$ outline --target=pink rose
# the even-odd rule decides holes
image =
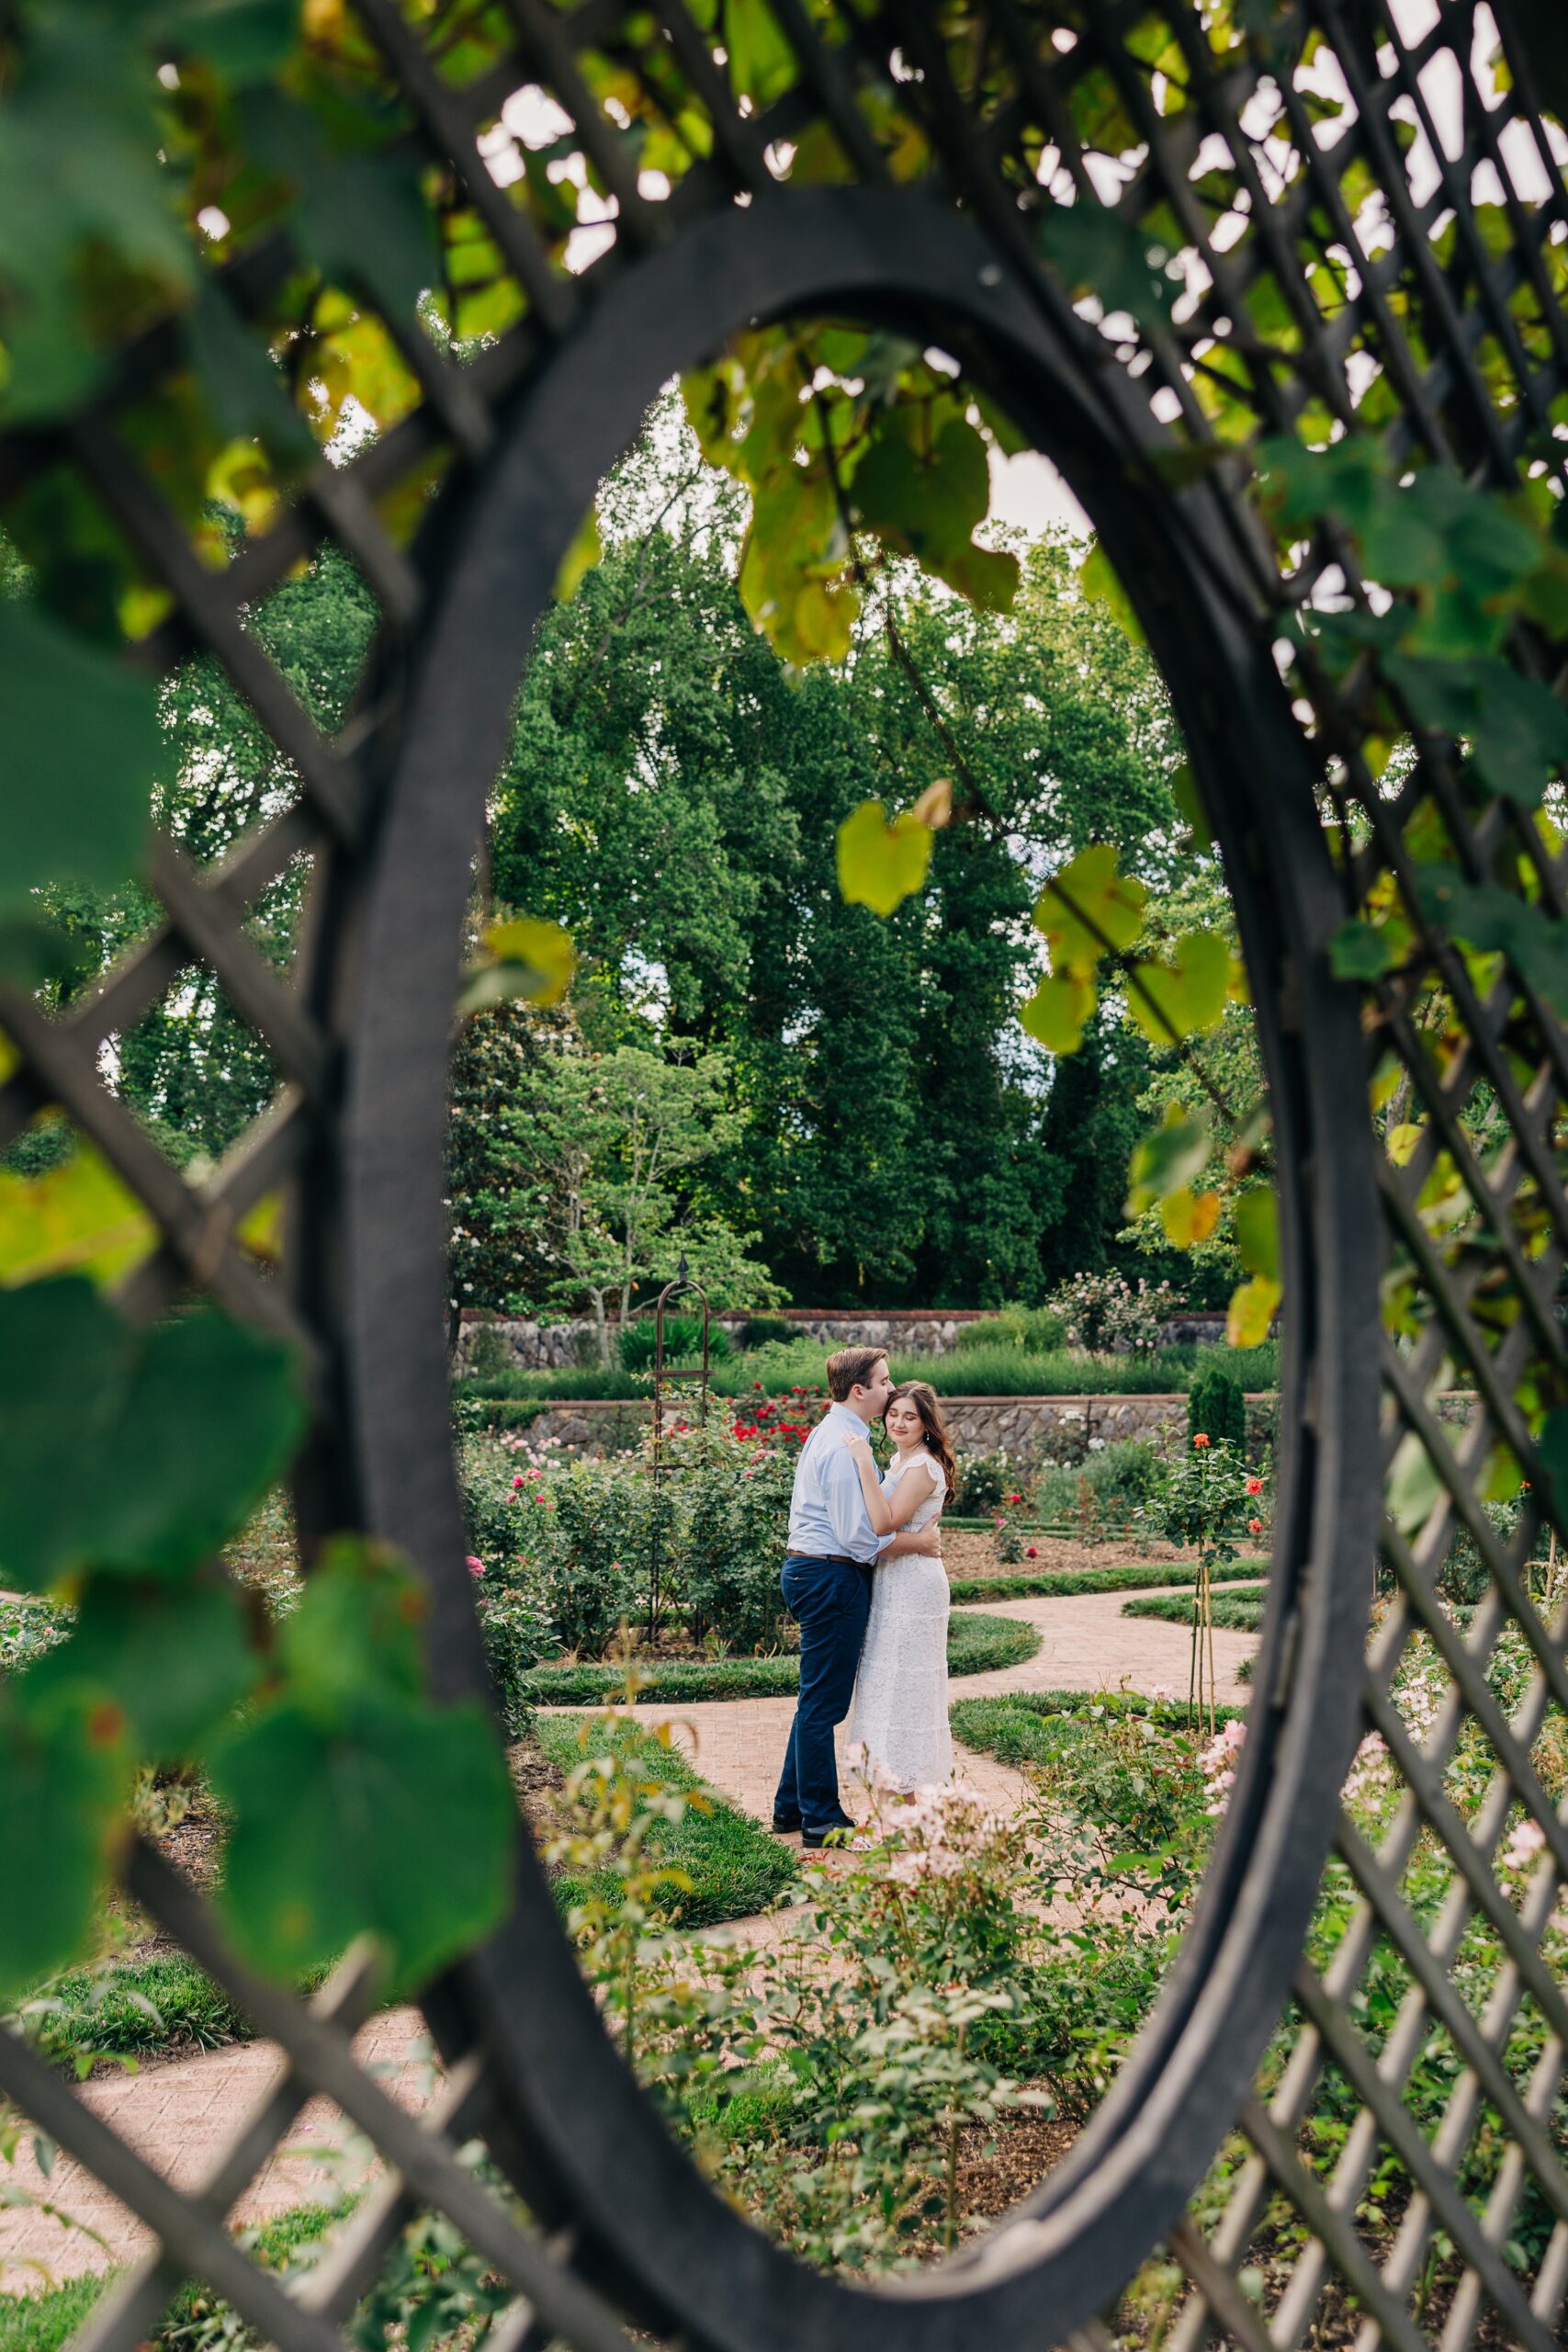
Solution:
[[[519,1473],[513,1479],[511,1483],[513,1491],[515,1492],[522,1489],[526,1483],[525,1477]]]
[[[482,1577],[486,1572],[484,1563],[474,1555],[467,1555],[466,1564],[472,1577],[476,1578]]]

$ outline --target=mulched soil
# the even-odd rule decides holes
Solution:
[[[527,1738],[508,1748],[508,1763],[514,1791],[540,1852],[547,1839],[558,1831],[554,1801],[565,1785],[565,1775],[535,1741]]]
[[[1004,2120],[993,2128],[969,2127],[960,2135],[959,2200],[963,2212],[991,2219],[1004,2214],[1060,2163],[1078,2137],[1080,2126],[1065,2119],[1023,2113]]]
[[[1130,1539],[1118,1538],[1089,1546],[1077,1540],[1033,1535],[1025,1538],[1025,1557],[1010,1564],[998,1562],[993,1535],[987,1531],[943,1529],[942,1555],[950,1577],[1036,1575],[1062,1571],[1085,1571],[1131,1564],[1178,1562],[1186,1556],[1181,1548],[1159,1541],[1134,1545]]]

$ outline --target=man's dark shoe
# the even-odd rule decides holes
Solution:
[[[786,1836],[795,1834],[803,1830],[803,1822],[799,1816],[787,1817],[775,1814],[773,1818],[772,1828],[775,1834]]]
[[[839,1839],[846,1838],[854,1833],[857,1826],[852,1820],[831,1826],[823,1830],[802,1829],[802,1844],[804,1849],[814,1849],[824,1848],[830,1838]]]

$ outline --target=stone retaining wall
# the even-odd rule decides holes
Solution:
[[[980,1318],[983,1310],[898,1310],[869,1315],[844,1310],[780,1309],[776,1316],[793,1326],[800,1336],[828,1346],[870,1345],[885,1347],[894,1353],[948,1354],[955,1349],[960,1329]],[[585,1320],[548,1325],[523,1318],[490,1317],[464,1309],[454,1353],[454,1371],[467,1372],[478,1334],[483,1328],[496,1334],[510,1363],[525,1370],[561,1369],[596,1361],[596,1327]],[[1214,1342],[1224,1337],[1224,1314],[1183,1313],[1161,1327],[1162,1344]],[[728,1313],[712,1319],[736,1341],[748,1317]]]
[[[1187,1396],[1182,1393],[1139,1396],[943,1398],[944,1414],[960,1454],[1002,1451],[1032,1462],[1049,1453],[1066,1458],[1066,1444],[1153,1437],[1186,1429]],[[649,1405],[604,1400],[573,1400],[549,1404],[527,1425],[530,1442],[552,1440],[565,1451],[596,1457],[637,1446],[649,1430]],[[1276,1399],[1270,1394],[1247,1399],[1249,1448],[1255,1448],[1272,1421]],[[713,1411],[734,1409],[734,1400],[714,1398]],[[678,1419],[679,1408],[669,1408],[669,1419]]]

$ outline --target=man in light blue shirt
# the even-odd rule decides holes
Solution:
[[[833,1734],[849,1711],[870,1606],[872,1569],[887,1539],[874,1531],[855,1462],[844,1442],[881,1417],[894,1387],[884,1352],[864,1347],[841,1350],[829,1359],[829,1411],[804,1444],[795,1476],[782,1590],[801,1631],[799,1696],[773,1811],[773,1828],[784,1835],[800,1829],[804,1846],[819,1847],[831,1833],[855,1828],[840,1798]],[[935,1529],[907,1543],[905,1548],[941,1549]]]

